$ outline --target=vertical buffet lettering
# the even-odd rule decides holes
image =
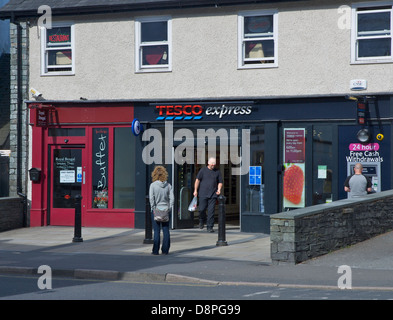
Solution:
[[[92,172],[93,190],[93,208],[108,208],[108,189],[107,185],[108,177],[108,139],[109,133],[108,128],[93,128],[93,168]]]

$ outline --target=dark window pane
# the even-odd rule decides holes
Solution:
[[[391,54],[391,39],[389,38],[384,38],[382,39],[371,39],[359,40],[358,47],[359,45],[358,52],[358,57],[371,57],[386,56],[390,56]]]
[[[146,42],[159,41],[166,41],[168,40],[167,29],[167,21],[160,21],[158,22],[147,22],[141,23],[141,37],[142,43]]]
[[[135,208],[135,180],[134,176],[135,170],[135,140],[130,127],[125,128],[114,128],[114,185],[113,190],[114,194],[113,203],[113,208]]]
[[[262,16],[244,17],[244,30],[245,38],[259,37],[264,36],[272,36],[273,32],[273,15],[269,15],[271,16]]]
[[[359,35],[371,35],[376,34],[380,35],[385,34],[390,34],[390,28],[391,30],[390,21],[390,12],[380,12],[381,13],[358,14],[358,31]]]
[[[47,33],[47,45],[50,46],[59,46],[70,45],[71,43],[71,27],[55,27],[57,28],[47,29],[46,35]]]

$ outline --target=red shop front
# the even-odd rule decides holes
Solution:
[[[135,137],[132,133],[131,126],[134,111],[132,105],[119,103],[69,102],[45,102],[39,103],[27,103],[30,110],[30,124],[32,128],[31,145],[31,166],[30,170],[31,190],[30,226],[58,225],[67,226],[74,225],[75,203],[75,196],[82,195],[82,225],[88,227],[134,227],[135,195]]]

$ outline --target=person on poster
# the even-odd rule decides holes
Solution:
[[[366,195],[367,195],[368,192],[372,192],[372,186],[371,181],[367,177],[362,174],[363,168],[362,164],[360,163],[356,163],[354,169],[354,174],[348,177],[347,178],[344,184],[344,190],[349,193],[348,194],[348,198],[360,197]]]
[[[152,182],[149,189],[149,197],[152,214],[152,222],[154,233],[152,255],[159,255],[160,239],[161,227],[163,231],[163,241],[161,249],[163,254],[168,254],[170,246],[170,240],[169,225],[170,221],[164,222],[159,222],[154,219],[154,213],[153,213],[156,208],[160,210],[165,210],[170,211],[174,204],[174,196],[173,191],[171,185],[167,181],[168,177],[168,173],[166,169],[162,166],[156,166],[152,173]]]
[[[216,159],[212,157],[208,159],[208,165],[203,168],[198,172],[194,186],[194,195],[195,197],[199,196],[199,215],[200,223],[199,225],[200,229],[204,229],[204,224],[206,223],[208,233],[209,232],[214,232],[213,228],[214,224],[214,216],[215,206],[217,198],[221,193],[223,182],[221,174],[219,170],[215,168],[216,164]],[[205,215],[207,210],[207,216]]]

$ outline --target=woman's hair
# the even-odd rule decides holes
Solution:
[[[156,166],[152,173],[152,180],[153,182],[158,180],[163,181],[167,181],[168,175],[168,173],[166,169],[162,166]]]

